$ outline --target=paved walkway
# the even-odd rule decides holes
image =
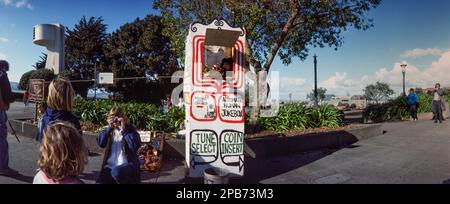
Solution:
[[[383,126],[387,134],[356,143],[350,147],[332,152],[322,150],[294,156],[275,158],[266,162],[267,167],[271,169],[276,167],[281,174],[260,181],[264,183],[271,184],[311,183],[324,184],[437,184],[447,183],[450,178],[450,120],[440,124],[435,124],[428,119],[416,122],[387,123]]]
[[[384,127],[386,134],[357,143],[347,148],[336,150],[322,150],[296,155],[274,158],[247,165],[257,165],[259,170],[252,175],[247,174],[245,179],[240,182],[253,183],[280,184],[302,183],[323,184],[351,184],[358,183],[379,184],[425,183],[434,184],[445,183],[450,177],[450,121],[446,121],[442,124],[435,124],[428,119],[416,122],[385,123]],[[34,140],[21,137],[21,143],[18,143],[14,137],[10,135],[8,139],[10,143],[10,166],[20,171],[21,176],[10,178],[0,176],[0,184],[31,183],[37,167],[36,162],[38,155],[38,145]],[[143,183],[183,183],[184,170],[182,161],[170,161],[166,160],[160,173],[147,173],[142,175]],[[102,155],[89,158],[89,165],[81,178],[87,183],[94,183],[97,177],[102,158]],[[23,104],[15,103],[9,114],[10,118],[19,118],[33,113],[33,107],[23,110]]]

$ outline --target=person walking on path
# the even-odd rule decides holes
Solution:
[[[7,129],[8,118],[6,112],[9,108],[11,103],[15,100],[12,92],[10,82],[8,78],[7,72],[9,71],[9,66],[8,62],[4,60],[0,60],[0,175],[7,176],[13,176],[18,175],[18,172],[14,170],[9,167],[9,145],[7,139],[8,132]]]
[[[419,104],[419,100],[420,100],[417,94],[416,94],[414,89],[410,89],[410,92],[408,96],[407,97],[407,102],[410,108],[411,117],[413,121],[417,121],[418,120],[417,111]]]
[[[443,111],[445,111],[444,90],[442,89],[441,88],[439,83],[437,83],[433,92],[433,96],[432,107],[431,109],[434,114],[435,118],[435,123],[442,123],[443,119]]]

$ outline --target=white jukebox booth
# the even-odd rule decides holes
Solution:
[[[211,167],[224,169],[229,171],[231,177],[244,176],[244,134],[245,112],[245,92],[244,73],[246,33],[244,28],[232,27],[222,19],[215,19],[211,24],[205,25],[197,23],[192,24],[186,42],[185,74],[184,79],[184,97],[186,104],[186,162],[189,169],[189,178],[203,177],[204,170]]]

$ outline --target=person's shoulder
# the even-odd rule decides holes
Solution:
[[[77,126],[79,126],[80,125],[79,118],[76,116],[71,112],[65,112],[64,116],[68,122],[70,122]]]
[[[70,177],[72,178],[66,178],[60,181],[59,183],[62,184],[84,184],[84,183],[81,179],[77,178],[76,178]]]
[[[34,178],[33,183],[34,184],[50,184],[50,183],[47,178],[45,174],[43,173],[45,172],[39,171],[38,170],[38,174],[37,172]]]

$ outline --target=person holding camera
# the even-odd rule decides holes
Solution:
[[[443,111],[445,111],[445,106],[444,91],[439,83],[437,83],[433,92],[433,96],[432,107],[431,109],[434,114],[435,118],[435,123],[442,123],[443,119],[444,121],[443,115]]]
[[[97,139],[98,144],[100,147],[105,149],[103,162],[101,167],[101,171],[98,179],[97,180],[97,184],[135,184],[140,183],[140,163],[137,151],[141,145],[140,136],[137,131],[132,125],[128,123],[128,120],[120,107],[113,107],[109,114],[107,121],[109,126],[103,130]]]
[[[6,111],[9,110],[10,104],[14,102],[14,97],[12,93],[10,82],[8,78],[7,72],[9,71],[9,66],[8,62],[4,60],[0,60],[0,176],[13,176],[18,175],[18,172],[14,170],[9,167],[9,147],[8,143],[7,138],[8,133],[7,128],[8,117],[7,116]]]

